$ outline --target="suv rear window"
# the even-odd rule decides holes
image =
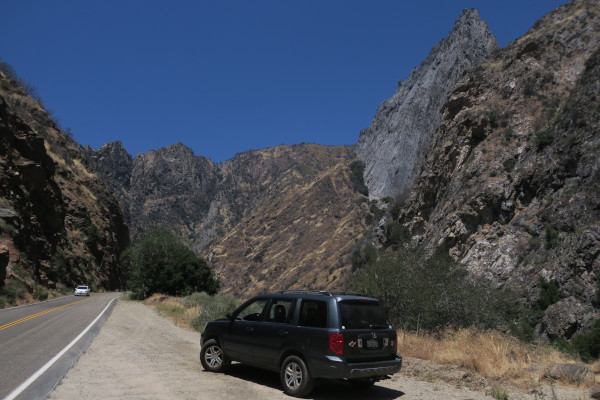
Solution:
[[[339,302],[339,306],[341,314],[342,329],[371,329],[375,328],[384,329],[389,327],[390,323],[387,317],[385,310],[376,302],[349,301]]]

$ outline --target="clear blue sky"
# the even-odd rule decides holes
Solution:
[[[0,58],[13,66],[18,74],[35,87],[63,128],[70,128],[79,143],[97,148],[110,141],[120,140],[132,155],[180,142],[216,162],[225,161],[239,152],[279,145],[305,142],[331,145],[355,144],[360,131],[369,125],[380,103],[393,95],[399,79],[405,80],[413,68],[420,64],[435,44],[449,33],[463,8],[477,8],[502,47],[525,33],[537,19],[567,0],[430,0],[412,1],[390,0],[172,0],[0,0]]]

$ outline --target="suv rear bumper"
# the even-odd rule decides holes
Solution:
[[[339,379],[351,379],[377,377],[391,375],[400,371],[402,364],[402,357],[397,353],[394,360],[359,363],[348,363],[340,357],[332,356],[313,358],[310,366],[311,370],[311,376],[314,378]]]

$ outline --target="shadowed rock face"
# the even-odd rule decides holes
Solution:
[[[372,122],[371,126],[361,132],[357,146],[357,157],[365,163],[365,180],[371,198],[394,197],[408,190],[420,168],[431,138],[442,118],[441,109],[451,88],[465,70],[481,64],[498,46],[495,38],[489,31],[486,23],[481,20],[477,10],[466,9],[457,20],[451,33],[431,49],[427,58],[416,68],[412,71],[408,79],[399,85],[393,97],[387,100],[381,105]]]
[[[124,288],[125,274],[120,265],[119,256],[129,242],[129,234],[116,200],[104,185],[91,172],[82,156],[83,149],[59,129],[39,103],[26,94],[15,79],[5,73],[4,68],[0,75],[0,184],[0,280],[17,284],[31,293],[38,286],[60,289],[83,283],[108,289]]]

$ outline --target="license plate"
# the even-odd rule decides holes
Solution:
[[[368,339],[366,343],[366,347],[369,349],[375,349],[379,347],[379,343],[377,339]]]

